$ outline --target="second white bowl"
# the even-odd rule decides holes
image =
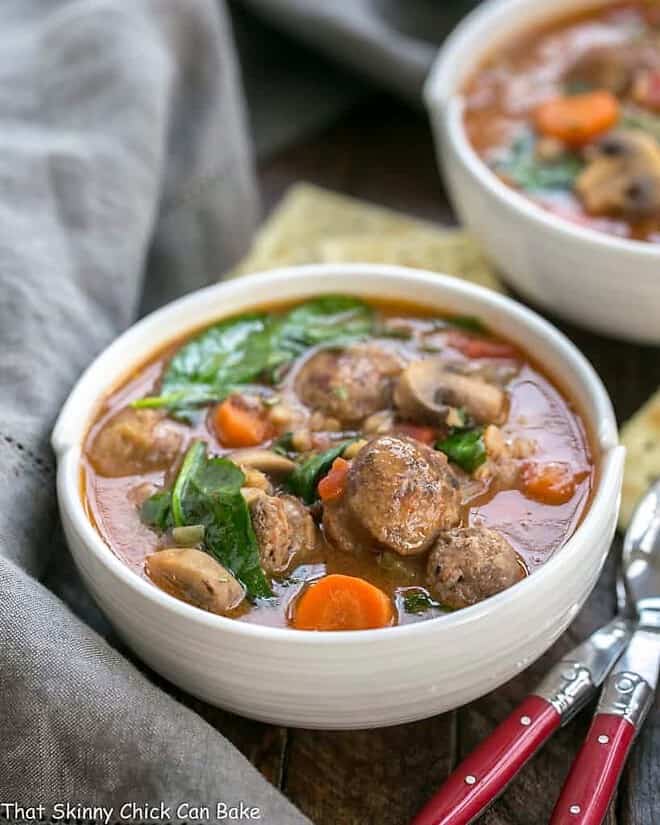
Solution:
[[[660,343],[660,245],[618,238],[577,225],[551,214],[500,181],[472,149],[463,126],[462,85],[482,61],[518,32],[523,32],[542,21],[555,19],[567,11],[575,11],[576,6],[602,5],[602,0],[524,0],[493,0],[483,3],[462,22],[444,44],[425,85],[425,99],[430,115],[440,162],[456,210],[511,285],[527,298],[571,320],[602,334],[647,343]]]

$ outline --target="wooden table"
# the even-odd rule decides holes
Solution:
[[[613,552],[596,589],[566,635],[534,666],[493,693],[452,713],[406,725],[369,731],[329,732],[283,729],[246,720],[189,700],[196,710],[235,742],[251,761],[318,825],[403,825],[466,754],[504,718],[561,655],[615,613],[614,571],[617,552]],[[302,179],[441,223],[455,222],[435,166],[432,143],[426,119],[385,97],[374,97],[320,135],[266,162],[259,170],[265,209],[270,210],[291,183]],[[568,768],[586,732],[592,712],[591,706],[547,744],[482,819],[484,825],[541,825],[547,820]],[[576,342],[602,376],[613,399],[619,421],[624,421],[660,383],[660,349],[629,345],[590,334],[553,319]],[[610,825],[655,825],[660,822],[660,704],[657,700],[625,770],[616,802],[605,821]]]

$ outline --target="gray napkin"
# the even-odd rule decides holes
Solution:
[[[262,823],[307,822],[217,731],[154,686],[38,581],[48,566],[67,569],[68,561],[56,530],[53,459],[47,442],[54,418],[76,377],[94,354],[133,319],[138,310],[146,265],[150,274],[147,305],[214,281],[245,249],[255,223],[256,199],[234,58],[224,9],[209,0],[119,0],[81,1],[4,0],[0,12],[0,300],[0,803],[56,805],[65,802],[114,807],[116,819],[124,801],[171,805],[173,821],[179,802],[210,806],[214,822],[217,802],[260,807]],[[0,806],[0,815],[16,820],[15,809]],[[68,596],[78,598],[70,580]]]

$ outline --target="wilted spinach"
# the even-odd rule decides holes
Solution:
[[[536,154],[536,137],[530,132],[525,132],[513,143],[505,157],[494,165],[494,170],[521,188],[528,191],[549,190],[569,190],[573,188],[574,182],[583,167],[583,162],[575,153],[565,152],[553,160],[544,160]]]
[[[189,448],[171,491],[157,493],[143,504],[141,514],[145,523],[163,530],[173,526],[204,525],[203,547],[240,580],[251,598],[272,596],[271,589],[260,565],[258,544],[253,530],[247,504],[240,491],[245,480],[244,473],[227,458],[207,457],[205,442],[197,441]]]
[[[445,439],[436,443],[436,448],[446,454],[450,461],[456,464],[469,473],[474,472],[486,459],[486,450],[483,438],[483,428],[451,428]]]
[[[347,446],[358,439],[352,438],[341,442],[326,451],[316,454],[297,464],[287,481],[288,488],[307,504],[312,504],[318,498],[317,485],[320,479],[328,473],[335,459],[342,455]]]
[[[184,344],[174,355],[163,374],[159,395],[141,399],[133,403],[135,407],[163,407],[182,419],[190,418],[191,410],[198,406],[223,400],[230,393],[260,378],[271,379],[278,367],[285,365],[311,346],[322,344],[341,346],[370,335],[374,325],[373,310],[361,300],[349,296],[327,295],[306,302],[285,313],[254,313],[221,322],[205,330]]]
[[[426,612],[433,608],[439,608],[441,605],[430,597],[427,592],[422,589],[410,589],[404,593],[403,600],[403,604],[405,612],[413,614],[418,614]]]

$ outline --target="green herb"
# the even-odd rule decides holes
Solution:
[[[532,133],[526,132],[514,142],[505,158],[493,167],[497,173],[507,178],[521,188],[528,191],[549,190],[571,190],[577,177],[583,166],[582,160],[575,153],[565,152],[554,160],[543,160],[536,154],[536,139]]]
[[[164,531],[171,528],[173,524],[171,505],[171,490],[155,492],[150,498],[145,500],[140,509],[140,517],[143,523],[151,527]]]
[[[279,455],[288,456],[288,454],[295,451],[293,444],[293,434],[290,430],[281,435],[274,441],[272,443],[271,450]]]
[[[652,114],[651,112],[635,107],[631,107],[625,110],[620,125],[624,128],[633,129],[637,129],[645,132],[660,142],[660,116]]]
[[[474,472],[486,459],[486,450],[483,439],[483,428],[468,429],[462,428],[452,428],[446,438],[436,444],[436,449],[445,453],[450,460],[469,473]]]
[[[342,346],[369,335],[374,327],[373,310],[357,298],[329,295],[308,301],[284,314],[251,314],[221,322],[207,329],[183,345],[172,358],[163,375],[159,395],[140,399],[132,404],[139,408],[166,408],[179,418],[190,419],[194,407],[223,400],[228,395],[261,377],[275,378],[277,371],[311,346],[320,344]]]
[[[482,321],[477,316],[453,316],[446,319],[449,325],[475,332],[483,333],[488,332]]]
[[[318,498],[317,485],[320,479],[328,473],[334,460],[342,455],[347,446],[355,442],[358,438],[353,438],[341,442],[330,449],[312,456],[297,464],[287,481],[289,489],[306,503],[311,505]]]
[[[587,93],[593,90],[593,85],[584,80],[578,79],[567,81],[564,85],[564,91],[566,95],[571,96]]]
[[[431,609],[440,607],[440,604],[429,596],[427,592],[420,589],[406,591],[403,599],[403,603],[405,612],[413,614],[418,614],[426,612]]]
[[[334,387],[333,394],[341,400],[348,400],[348,391],[344,386]]]
[[[168,515],[164,515],[166,501],[152,497],[142,506],[142,516],[145,523],[159,528],[196,526],[201,535],[203,527],[203,547],[241,581],[252,598],[272,596],[271,589],[260,565],[258,544],[253,531],[247,504],[241,493],[241,487],[245,480],[244,474],[234,463],[225,458],[208,458],[204,442],[197,441],[189,448],[170,494],[156,493],[158,497],[169,496]]]

